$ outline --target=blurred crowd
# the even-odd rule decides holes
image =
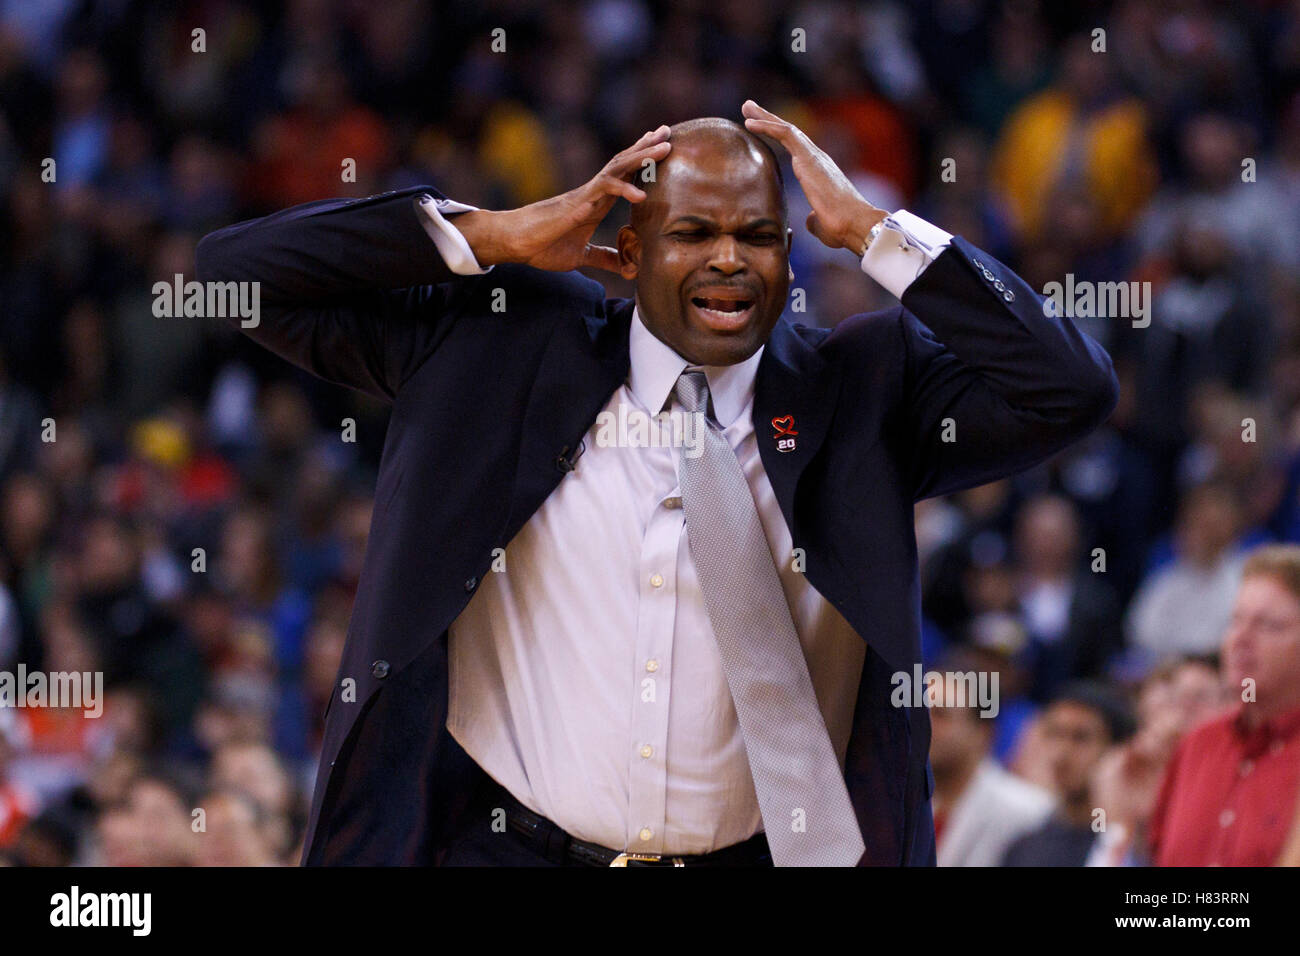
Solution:
[[[0,519],[0,670],[103,671],[107,698],[99,720],[75,710],[0,709],[0,860],[23,865],[259,865],[297,862],[327,698],[335,678],[364,549],[387,410],[366,397],[311,379],[214,321],[154,317],[152,285],[192,274],[195,242],[209,230],[299,202],[431,183],[451,198],[489,208],[515,207],[579,185],[646,129],[699,115],[733,117],[749,97],[801,125],[877,206],[910,209],[1005,261],[1038,290],[1054,280],[1149,282],[1149,326],[1119,315],[1076,319],[1114,358],[1123,393],[1112,418],[1086,441],[1020,477],[917,504],[927,666],[1000,673],[1000,714],[987,721],[958,706],[934,710],[935,809],[941,865],[1147,863],[1161,783],[1190,731],[1235,705],[1241,692],[1220,657],[1251,548],[1300,538],[1300,3],[1284,0],[773,2],[769,0],[480,0],[474,4],[354,0],[0,0]],[[847,254],[823,249],[801,226],[808,207],[787,169],[796,281],[808,308],[793,319],[822,326],[892,303]],[[627,212],[621,204],[596,236],[608,245]],[[595,273],[613,296],[632,293],[624,279]],[[1280,810],[1289,825],[1298,779],[1293,775]]]

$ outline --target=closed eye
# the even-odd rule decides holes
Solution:
[[[757,233],[742,236],[742,241],[754,245],[770,245],[780,241],[780,236],[772,233]],[[710,234],[704,230],[694,229],[696,230],[680,230],[669,233],[670,237],[691,241],[704,239]]]

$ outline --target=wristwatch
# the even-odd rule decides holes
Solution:
[[[883,218],[875,224],[870,231],[862,251],[860,257],[864,256],[870,247],[884,227],[885,219]]]

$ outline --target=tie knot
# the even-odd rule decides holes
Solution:
[[[709,392],[707,380],[704,371],[694,370],[686,370],[681,373],[674,388],[674,394],[678,402],[684,410],[690,413],[700,412],[707,413],[709,404]]]

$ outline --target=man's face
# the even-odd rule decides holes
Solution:
[[[631,225],[621,228],[618,238],[623,277],[635,280],[639,312],[649,331],[693,364],[718,366],[739,363],[754,354],[767,340],[783,308],[791,279],[788,256],[792,233],[782,221],[780,188],[769,157],[757,147],[736,138],[695,137],[673,142],[673,150],[656,171],[657,178]]]
[[[1050,706],[1044,715],[1043,728],[1043,741],[1054,786],[1058,795],[1067,801],[1078,799],[1086,793],[1090,775],[1110,743],[1106,720],[1092,708],[1070,701],[1061,701]]]
[[[1222,706],[1225,700],[1219,674],[1209,664],[1198,661],[1188,661],[1181,665],[1174,674],[1171,683],[1172,702],[1180,721],[1180,727],[1187,728],[1193,726]]]
[[[1269,574],[1254,574],[1242,579],[1222,651],[1223,671],[1229,692],[1239,699],[1246,679],[1255,681],[1256,700],[1272,712],[1293,705],[1300,696],[1300,603],[1287,587]]]
[[[945,774],[955,771],[964,764],[983,756],[990,743],[988,731],[992,722],[981,718],[973,707],[953,706],[948,701],[942,706],[935,707],[930,711],[932,734],[930,756],[932,768],[936,774]]]

